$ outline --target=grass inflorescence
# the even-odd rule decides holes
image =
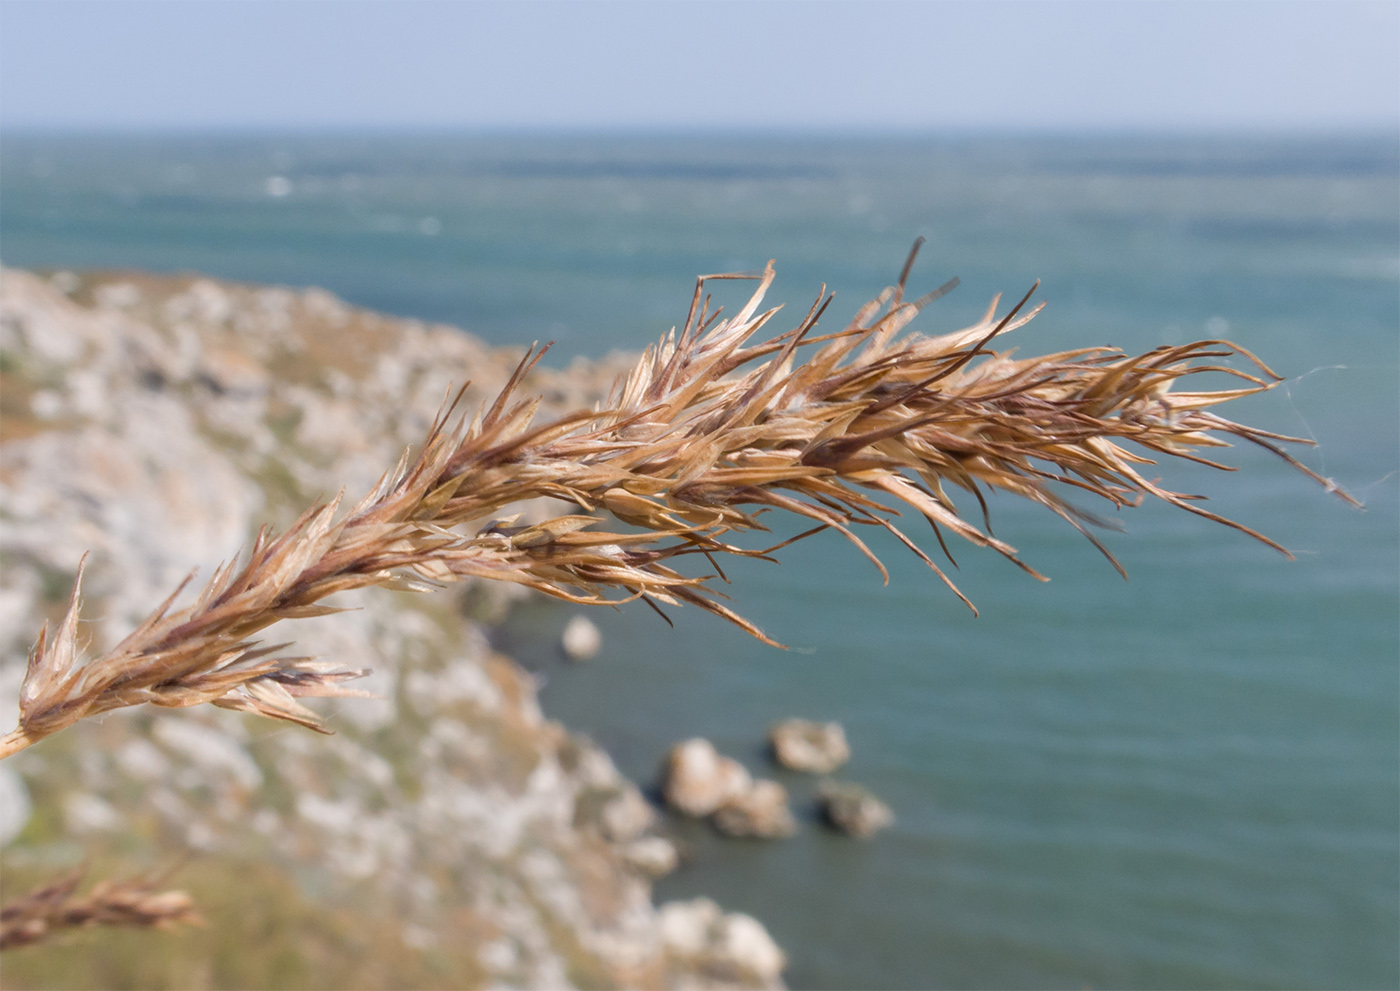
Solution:
[[[79,597],[75,582],[65,619],[37,639],[22,690],[20,726],[0,741],[4,757],[88,716],[126,706],[213,704],[325,729],[298,697],[362,694],[344,683],[360,674],[321,660],[289,656],[252,638],[280,620],[335,613],[323,600],[339,591],[374,585],[421,590],[469,578],[510,581],[577,603],[689,604],[716,614],[771,644],[766,634],[725,605],[715,586],[725,554],[771,559],[787,542],[757,550],[733,544],[734,534],[765,529],[761,514],[780,509],[812,524],[794,540],[834,529],[885,571],[857,532],[862,526],[890,531],[971,607],[936,560],[895,524],[905,511],[925,520],[948,560],[947,533],[1002,554],[1035,578],[1042,577],[989,531],[985,492],[999,489],[1041,504],[1081,532],[1122,570],[1089,529],[1097,519],[1064,498],[1076,490],[1122,508],[1152,496],[1286,551],[1265,536],[1200,506],[1201,497],[1173,491],[1138,470],[1171,456],[1225,468],[1200,452],[1243,440],[1261,446],[1336,491],[1280,446],[1311,442],[1245,426],[1212,412],[1221,403],[1270,389],[1281,379],[1246,350],[1226,341],[1205,340],[1131,356],[1099,346],[1022,359],[990,348],[995,339],[1035,317],[1029,293],[1000,317],[996,299],[976,325],[938,338],[902,333],[919,311],[957,282],[914,300],[905,299],[906,276],[860,310],[846,329],[819,335],[815,327],[831,298],[823,292],[796,327],[768,339],[757,338],[779,310],[760,308],[775,275],[771,263],[762,274],[701,276],[685,325],[649,347],[601,406],[535,424],[540,399],[516,395],[522,379],[545,351],[531,348],[497,398],[469,417],[458,410],[466,387],[447,403],[420,447],[343,514],[339,498],[307,510],[284,534],[262,530],[244,559],[221,567],[190,605],[172,610],[184,584],[113,650],[84,664],[76,637]],[[757,279],[758,289],[732,318],[710,309],[709,280]],[[529,526],[499,515],[513,504],[541,496],[568,503],[573,510]],[[1231,376],[1235,387],[1210,392],[1181,388],[1195,375],[1211,372]],[[968,494],[984,523],[972,523],[954,503],[955,490]],[[679,570],[686,558],[704,562],[699,576]],[[1246,369],[1222,363],[1242,357]]]

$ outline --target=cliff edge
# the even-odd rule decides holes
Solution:
[[[649,805],[596,745],[541,717],[531,676],[491,648],[480,624],[507,609],[510,589],[479,582],[427,595],[366,590],[333,601],[351,612],[279,625],[270,638],[374,674],[361,683],[379,697],[324,706],[334,737],[210,708],[125,710],[85,721],[0,765],[5,899],[85,859],[95,875],[183,865],[171,883],[194,893],[211,925],[177,933],[94,931],[6,955],[6,987],[781,987],[782,953],[754,919],[722,913],[705,900],[654,907],[649,876],[665,843]],[[116,644],[195,567],[206,577],[264,525],[285,526],[303,509],[342,490],[358,498],[423,435],[450,388],[470,379],[469,405],[495,395],[522,352],[491,348],[458,330],[356,310],[324,291],[242,286],[194,276],[2,272],[0,289],[0,720],[13,724],[26,653],[41,624],[61,612],[82,555],[90,551],[83,627],[94,651]],[[544,396],[543,416],[597,402],[626,362],[620,358],[531,372],[522,391]]]

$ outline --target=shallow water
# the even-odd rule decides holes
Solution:
[[[1260,451],[1231,451],[1236,476],[1187,465],[1162,467],[1167,485],[1212,495],[1211,507],[1260,529],[1298,553],[1292,562],[1232,531],[1153,505],[1119,514],[1128,531],[1105,538],[1132,575],[1128,584],[1060,521],[1004,498],[992,500],[996,531],[1053,581],[1042,586],[993,556],[954,546],[959,584],[982,612],[976,619],[905,551],[876,541],[891,584],[837,538],[789,547],[781,567],[750,561],[726,567],[739,610],[794,650],[778,652],[695,610],[672,611],[673,630],[648,610],[593,611],[606,639],[602,655],[581,667],[561,664],[554,646],[569,609],[547,602],[521,607],[499,638],[543,679],[546,711],[604,743],[627,773],[648,780],[671,741],[700,733],[765,775],[765,726],[788,714],[842,720],[856,754],[841,776],[865,784],[895,807],[897,826],[865,844],[830,836],[811,822],[786,843],[728,842],[698,824],[677,824],[692,856],[657,897],[709,896],[762,918],[790,954],[793,987],[981,986],[1390,987],[1400,981],[1396,947],[1400,828],[1400,579],[1397,487],[1400,345],[1400,173],[1394,140],[993,139],[848,141],[667,138],[262,137],[97,139],[7,135],[0,147],[0,258],[12,266],[189,269],[254,281],[323,285],[362,305],[461,325],[497,343],[557,340],[551,360],[637,347],[683,319],[696,273],[755,268],[779,260],[773,299],[803,312],[824,280],[839,294],[827,320],[834,327],[895,276],[915,235],[930,238],[912,280],[920,292],[957,273],[964,284],[915,325],[933,333],[971,323],[996,291],[1017,295],[1039,277],[1049,309],[1007,343],[1032,351],[1105,343],[1129,349],[1227,335],[1290,377],[1275,393],[1236,405],[1235,418],[1322,441],[1303,460],[1368,502],[1360,514]],[[777,772],[810,817],[811,779]]]

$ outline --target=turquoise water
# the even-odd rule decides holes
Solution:
[[[697,824],[677,824],[691,860],[657,888],[661,899],[705,894],[761,917],[790,955],[793,987],[1393,987],[1400,983],[1400,499],[1400,163],[1395,140],[1055,138],[860,141],[586,137],[417,137],[67,138],[9,135],[0,144],[0,257],[7,265],[187,269],[247,280],[322,285],[361,305],[460,324],[495,342],[559,341],[553,360],[639,346],[683,318],[695,274],[779,264],[773,299],[803,311],[824,281],[838,293],[827,320],[835,326],[895,275],[914,236],[929,237],[913,282],[923,290],[959,274],[964,284],[916,324],[931,333],[970,323],[994,292],[1020,293],[1039,277],[1049,309],[1007,343],[1032,351],[1098,343],[1136,349],[1225,333],[1290,377],[1279,391],[1238,404],[1233,416],[1322,442],[1303,459],[1368,503],[1357,513],[1260,451],[1231,452],[1240,474],[1164,465],[1163,478],[1294,549],[1293,563],[1233,532],[1153,505],[1120,514],[1128,532],[1105,537],[1132,575],[1128,584],[1060,521],[1003,497],[992,502],[996,531],[1054,581],[1042,586],[994,557],[955,547],[959,583],[982,610],[974,619],[917,560],[877,541],[891,584],[837,539],[790,547],[783,565],[728,566],[739,610],[795,650],[774,651],[693,610],[672,611],[673,630],[647,610],[593,611],[606,636],[603,654],[579,668],[560,664],[553,643],[570,611],[549,602],[522,607],[499,639],[542,677],[546,711],[603,742],[628,774],[648,780],[671,741],[699,733],[766,774],[761,738],[768,722],[790,714],[842,720],[856,752],[843,776],[865,784],[895,807],[897,826],[862,845],[809,828],[783,844],[725,841]],[[807,816],[813,782],[779,773]]]

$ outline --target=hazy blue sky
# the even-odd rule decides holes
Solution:
[[[1400,120],[1400,2],[941,3],[517,2],[74,2],[0,1],[0,125],[30,127],[548,127],[1025,128],[1394,128]]]

